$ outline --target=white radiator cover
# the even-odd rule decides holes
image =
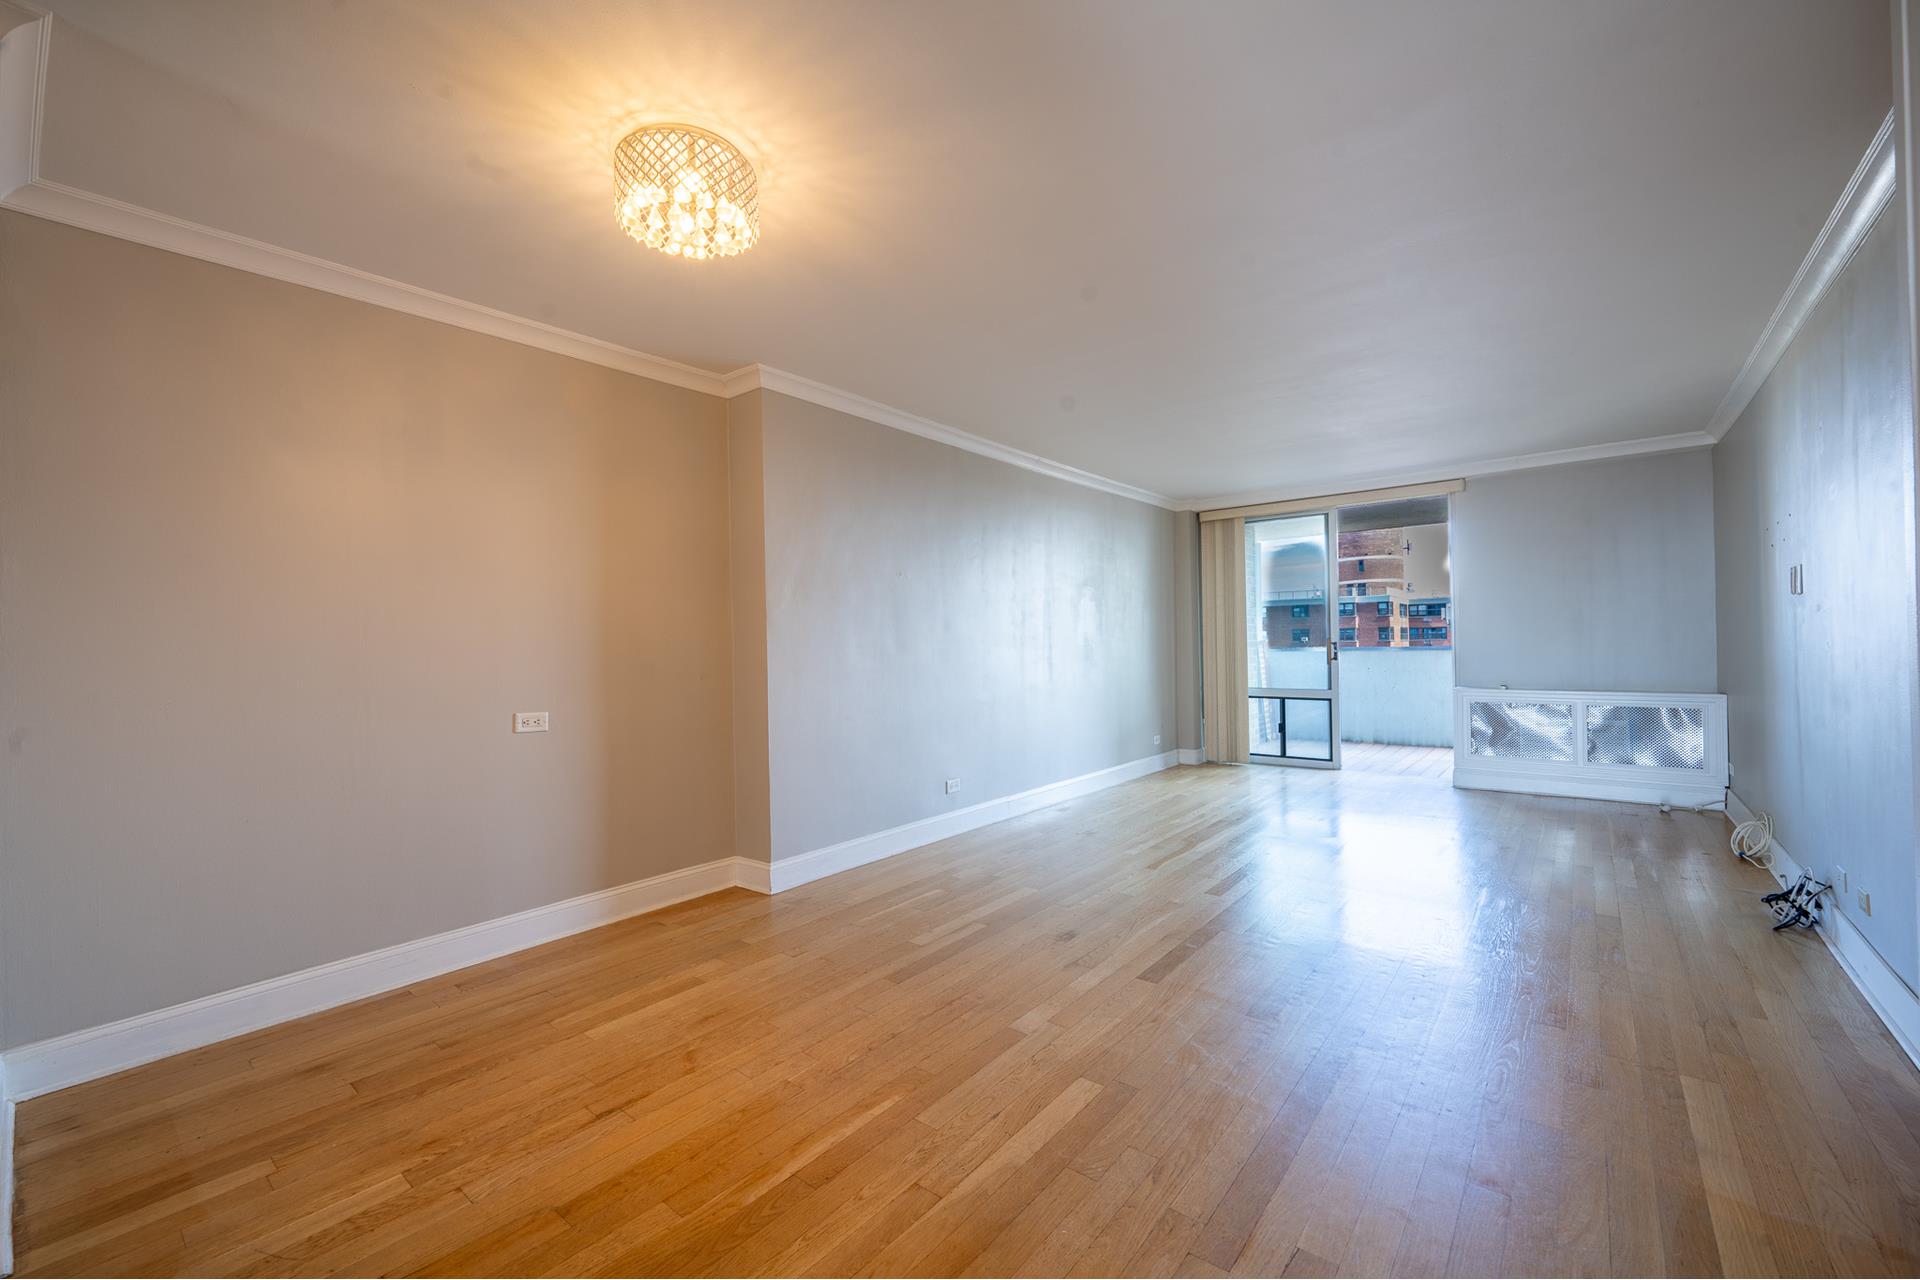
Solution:
[[[1691,806],[1723,803],[1728,780],[1726,698],[1718,693],[1696,694],[1458,688],[1454,691],[1454,782],[1457,787],[1583,798]]]

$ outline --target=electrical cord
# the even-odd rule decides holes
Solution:
[[[1773,866],[1773,820],[1770,814],[1763,812],[1755,818],[1737,825],[1734,829],[1729,842],[1731,851],[1741,858],[1765,869],[1771,870]]]

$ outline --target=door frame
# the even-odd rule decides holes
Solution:
[[[1247,699],[1268,698],[1280,700],[1282,746],[1285,750],[1286,699],[1320,701],[1328,704],[1329,758],[1323,759],[1255,754],[1249,747],[1248,762],[1254,764],[1329,770],[1341,769],[1341,749],[1339,707],[1338,602],[1336,596],[1338,564],[1338,508],[1331,506],[1319,509],[1288,512],[1269,517],[1247,517],[1247,527],[1273,520],[1320,516],[1325,530],[1325,578],[1323,604],[1327,659],[1327,680],[1325,688],[1306,689],[1248,685]],[[1263,606],[1248,602],[1249,613]],[[1258,583],[1258,565],[1253,578]]]

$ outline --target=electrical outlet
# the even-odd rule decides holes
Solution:
[[[1161,735],[1157,734],[1153,736],[1153,745],[1158,748],[1161,744]]]
[[[1871,900],[1870,893],[1863,889],[1857,892],[1857,901],[1862,914],[1868,916],[1872,916]]]
[[[1851,891],[1849,873],[1844,867],[1836,867],[1834,877],[1843,895]]]
[[[945,781],[945,794],[950,795],[956,794],[960,788],[960,779],[956,778],[950,778]]]
[[[550,728],[548,712],[541,711],[537,712],[517,712],[514,717],[513,732],[522,733],[547,732]]]

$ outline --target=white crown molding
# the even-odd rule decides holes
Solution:
[[[763,364],[746,367],[727,376],[729,396],[758,388],[783,394],[1057,479],[1170,510],[1180,510],[1183,504],[1165,495],[1114,480],[969,433],[841,389]]]
[[[1746,360],[1704,430],[1714,443],[1724,437],[1757,393],[1817,305],[1855,253],[1895,190],[1894,117],[1890,110]]]
[[[718,374],[320,258],[192,222],[47,179],[40,172],[40,145],[54,17],[46,16],[12,29],[0,41],[0,206],[96,232],[451,325],[711,395],[722,395],[724,379]]]
[[[1178,506],[1184,511],[1203,511],[1323,496],[1355,491],[1406,486],[1627,457],[1685,451],[1709,447],[1716,441],[1704,432],[1691,432],[1434,466],[1413,470],[1328,479],[1292,486],[1282,486],[1182,501]]]
[[[1030,453],[815,380],[766,365],[750,364],[723,375],[292,250],[233,234],[46,179],[39,172],[46,77],[54,18],[47,16],[19,26],[0,38],[0,206],[81,228],[504,339],[702,393],[729,398],[757,389],[772,390],[1064,481],[1171,510],[1198,511],[1364,488],[1384,487],[1698,448],[1714,444],[1731,427],[1893,192],[1892,116],[1884,123],[1767,327],[1705,431],[1374,474],[1335,473],[1310,483],[1179,500]]]
[[[1069,482],[1164,507],[1176,506],[1168,498],[958,430],[834,387],[766,366],[748,365],[723,375],[282,247],[185,220],[45,178],[40,171],[40,147],[53,18],[48,16],[21,25],[0,38],[0,206],[103,234],[447,324],[725,399],[764,387]]]
[[[1893,114],[1889,112],[1754,347],[1704,430],[1598,445],[1526,454],[1363,477],[1338,476],[1303,485],[1274,487],[1181,502],[1180,509],[1198,511],[1328,494],[1340,489],[1376,488],[1543,468],[1582,462],[1707,448],[1722,439],[1754,397],[1820,300],[1857,250],[1894,191]]]

